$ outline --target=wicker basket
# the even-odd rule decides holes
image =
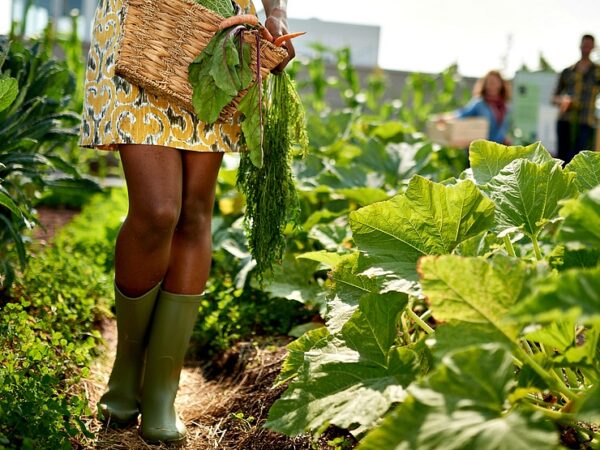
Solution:
[[[222,17],[192,0],[124,0],[126,5],[126,13],[116,61],[116,73],[131,82],[151,93],[159,96],[193,113],[192,98],[192,88],[188,81],[188,66],[207,45],[210,40],[218,30]],[[275,46],[268,41],[261,39],[261,72],[264,77],[287,56],[286,50]],[[221,113],[220,120],[228,120],[235,111],[240,100],[245,92],[241,92]],[[249,33],[245,33],[244,40],[252,45],[252,65],[257,64],[256,37]]]

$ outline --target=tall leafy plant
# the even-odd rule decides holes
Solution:
[[[0,265],[3,275],[1,286],[4,290],[10,285],[14,276],[15,263],[25,265],[26,255],[25,240],[23,231],[36,223],[34,201],[46,189],[70,187],[79,189],[98,190],[98,184],[82,177],[75,168],[57,155],[58,150],[67,145],[76,137],[79,115],[69,109],[70,97],[75,88],[74,77],[65,65],[48,56],[42,43],[17,40],[9,43],[5,39],[0,45],[0,52],[2,56],[1,81],[0,140],[0,220],[3,225],[0,229]]]
[[[470,147],[471,168],[460,177],[439,184],[415,175],[406,190],[389,199],[352,211],[348,220],[357,249],[351,252],[313,252],[300,256],[330,267],[326,327],[310,331],[289,346],[289,354],[278,381],[291,383],[271,409],[267,427],[291,435],[306,431],[319,432],[331,425],[346,428],[362,441],[359,449],[558,449],[560,431],[568,430],[582,448],[596,448],[600,445],[597,383],[600,378],[600,241],[598,231],[600,215],[599,154],[585,151],[564,168],[539,144],[523,147],[507,147],[479,140]]]

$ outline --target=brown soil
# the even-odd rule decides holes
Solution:
[[[58,209],[46,207],[38,207],[37,209],[40,226],[35,227],[33,234],[36,242],[43,246],[48,244],[49,240],[55,235],[56,231],[70,222],[80,211],[68,209]]]
[[[333,449],[326,441],[344,433],[331,432],[312,444],[310,436],[306,435],[290,438],[263,428],[270,407],[284,389],[272,389],[273,382],[279,371],[285,352],[283,340],[278,343],[263,346],[250,342],[241,343],[227,353],[216,365],[223,369],[219,378],[210,380],[205,377],[201,367],[185,367],[182,373],[176,404],[177,409],[188,428],[187,442],[179,448],[201,450],[215,449],[224,450],[290,450]],[[136,427],[123,430],[116,430],[104,427],[98,420],[91,417],[86,425],[97,437],[79,447],[84,449],[123,450],[160,449],[169,447],[162,445],[148,445],[138,436]],[[104,356],[95,362],[89,379],[84,386],[93,410],[107,383],[116,345],[116,327],[114,321],[106,321],[103,333],[107,346]]]

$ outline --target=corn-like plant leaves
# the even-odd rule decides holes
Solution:
[[[434,316],[437,320],[446,321],[452,320],[485,325],[493,332],[501,334],[509,341],[515,342],[520,328],[507,320],[508,313],[521,295],[528,274],[524,264],[510,258],[498,257],[491,262],[479,257],[462,257],[453,255],[423,257],[419,262],[419,270],[423,292],[428,299]]]
[[[488,183],[487,187],[490,197],[496,205],[496,223],[499,232],[516,227],[523,227],[523,231],[530,236],[535,237],[548,221],[557,217],[560,201],[575,196],[577,191],[574,181],[575,174],[562,169],[559,163],[554,160],[539,164],[522,159],[518,159],[508,165]]]
[[[494,206],[490,200],[483,195],[471,181],[462,181],[455,185],[445,186],[415,175],[411,181],[406,192],[391,199],[362,208],[350,214],[350,223],[354,238],[361,252],[359,270],[369,270],[364,274],[373,275],[383,275],[393,279],[407,280],[410,284],[401,290],[410,291],[417,283],[416,263],[421,256],[445,254],[450,253],[461,242],[487,229],[493,222]]]
[[[484,140],[479,140],[471,143],[469,151],[469,158],[472,171],[473,177],[478,185],[484,185],[497,175],[509,164],[517,159],[526,159],[541,164],[553,160],[551,154],[538,142],[525,147],[521,146],[508,146]]]
[[[600,185],[583,194],[577,199],[573,199],[566,201],[560,211],[560,215],[565,218],[560,230],[558,237],[559,242],[567,242],[570,248],[582,248],[586,249],[590,248],[600,249]]]
[[[18,86],[18,80],[14,78],[0,75],[0,111],[2,111],[9,107],[17,97],[19,89]]]
[[[511,354],[499,346],[488,345],[457,352],[445,358],[441,366],[419,385],[409,388],[411,396],[384,420],[383,424],[366,436],[357,450],[505,450],[558,449],[558,435],[552,425],[539,415],[526,412],[507,410],[508,396],[514,386],[514,368]]]
[[[584,192],[594,188],[600,184],[600,153],[591,151],[582,151],[577,154],[566,167],[566,170],[575,172],[577,176],[575,181],[580,192]]]
[[[304,354],[304,365],[300,368],[298,376],[271,409],[266,427],[290,435],[296,435],[308,430],[317,430],[325,423],[334,425],[351,430],[353,434],[360,435],[372,427],[381,416],[387,412],[393,403],[404,400],[405,388],[414,380],[418,372],[418,359],[416,353],[408,349],[395,347],[397,316],[407,305],[407,296],[399,294],[380,295],[368,294],[361,299],[360,307],[340,331],[333,336],[325,346],[314,349]]]

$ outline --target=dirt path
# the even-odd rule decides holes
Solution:
[[[186,366],[182,372],[176,407],[189,430],[186,444],[178,448],[185,450],[331,450],[335,448],[326,444],[328,440],[339,435],[348,436],[344,433],[334,431],[324,436],[317,442],[312,442],[308,435],[290,438],[262,428],[270,407],[282,392],[284,388],[272,389],[273,382],[278,373],[285,355],[285,340],[262,346],[252,342],[239,343],[218,361],[219,375],[209,380],[205,377],[200,362],[194,366]],[[95,417],[97,403],[107,384],[116,350],[116,321],[107,319],[102,325],[102,333],[106,346],[101,355],[92,365],[90,376],[81,385],[89,400],[92,414],[86,423],[88,429],[94,433],[95,437],[76,447],[80,449],[113,450],[142,450],[172,448],[164,445],[148,445],[138,436],[136,427],[124,430],[105,428]],[[78,212],[62,209],[40,208],[39,217],[43,227],[36,230],[36,240],[46,246],[57,230],[69,222]]]
[[[260,426],[266,418],[269,408],[282,391],[270,389],[284,357],[284,348],[265,350],[245,342],[231,352],[227,366],[234,366],[232,371],[216,380],[207,381],[200,367],[185,367],[182,373],[176,404],[177,409],[188,428],[188,440],[182,449],[206,450],[211,449],[234,450],[310,450],[311,444],[307,435],[292,439],[264,429]],[[124,449],[133,450],[169,448],[161,445],[155,446],[146,444],[137,434],[137,429],[115,430],[103,427],[98,420],[90,419],[87,425],[90,430],[96,434],[96,439],[86,445],[86,449]],[[93,411],[108,382],[116,345],[116,328],[114,320],[105,324],[103,334],[108,347],[101,358],[97,359],[91,369],[91,375],[84,385]]]

